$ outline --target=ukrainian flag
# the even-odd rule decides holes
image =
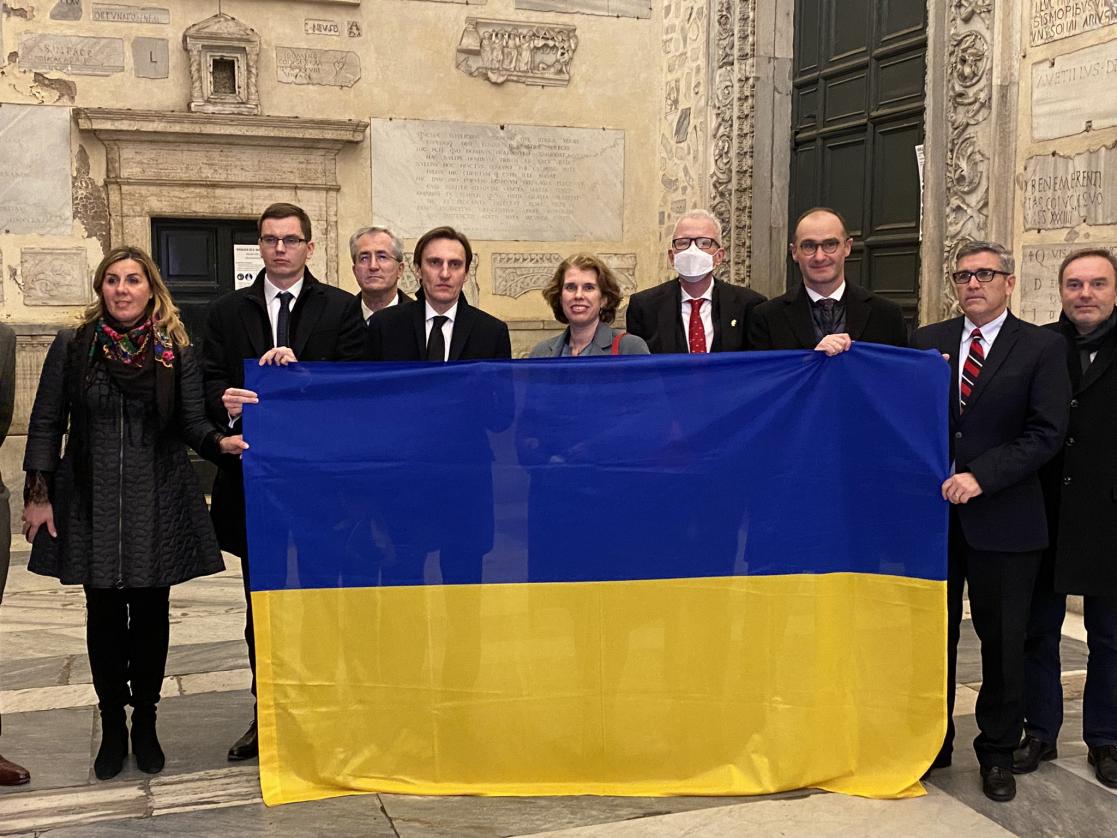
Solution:
[[[947,472],[947,366],[936,354],[861,345],[840,356],[795,352],[433,364],[312,364],[245,370],[261,404],[247,408],[246,488],[258,665],[261,780],[267,804],[363,792],[508,795],[742,795],[809,787],[875,797],[921,794],[918,780],[939,749],[945,728],[946,562],[947,509],[938,489]]]

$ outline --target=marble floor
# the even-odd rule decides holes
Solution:
[[[901,801],[876,801],[810,791],[755,798],[490,798],[369,795],[269,808],[262,805],[256,763],[228,764],[224,750],[245,728],[252,706],[244,645],[241,579],[236,569],[173,589],[171,648],[160,711],[160,736],[168,757],[165,772],[152,778],[130,765],[113,781],[97,782],[91,772],[99,733],[84,643],[82,592],[26,572],[26,553],[16,553],[0,617],[0,709],[4,713],[0,752],[32,770],[30,785],[0,790],[0,836],[84,836],[256,834],[301,836],[318,831],[333,836],[591,836],[850,835],[993,836],[1111,836],[1117,823],[1117,794],[1096,783],[1079,737],[1086,652],[1081,617],[1069,614],[1063,644],[1064,681],[1068,702],[1059,758],[1019,781],[1016,801],[997,805],[982,796],[976,760],[968,747],[957,748],[952,768],[934,772],[925,797]],[[977,734],[972,714],[980,672],[977,643],[967,623],[960,652],[956,720],[960,744]]]

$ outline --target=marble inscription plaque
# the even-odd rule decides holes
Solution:
[[[1024,224],[1026,229],[1052,229],[1072,227],[1082,223],[1095,225],[1117,224],[1117,143],[1069,157],[1058,155],[1032,156],[1026,161],[1023,175],[1017,180],[1024,203]]]
[[[52,71],[75,75],[105,76],[122,72],[124,68],[123,39],[111,38],[54,35],[42,33],[23,33],[20,40],[19,67],[25,70]]]
[[[309,19],[304,19],[304,33],[314,35],[340,36],[341,32],[340,24],[336,21],[319,19]]]
[[[352,51],[326,50],[294,47],[276,46],[276,61],[277,81],[286,84],[352,87],[361,76],[361,67],[358,55]]]
[[[70,111],[66,108],[12,104],[0,104],[0,233],[55,235],[71,235],[73,222],[70,159]],[[57,161],[66,161],[62,166]]]
[[[49,16],[51,20],[72,21],[79,21],[82,17],[82,4],[81,0],[57,0],[50,12]]]
[[[1022,259],[1019,269],[1019,316],[1023,319],[1040,325],[1055,321],[1062,310],[1058,284],[1058,271],[1063,259],[1073,251],[1085,248],[1107,248],[1117,253],[1117,242],[1080,241],[1073,243],[1034,245],[1025,245],[1022,249]]]
[[[80,248],[24,248],[21,252],[21,273],[24,286],[24,302],[29,305],[72,306],[89,302],[92,284],[85,250]]]
[[[349,20],[346,25],[347,27],[347,36],[351,38],[358,38],[362,37],[361,22],[354,20]]]
[[[1031,0],[1031,14],[1029,19],[1030,41],[1033,46],[1043,44],[1100,28],[1117,22],[1117,0]]]
[[[132,41],[133,65],[134,73],[137,78],[155,79],[164,79],[169,77],[169,58],[168,43],[166,39],[138,37]]]
[[[551,279],[564,257],[558,253],[548,252],[527,253],[493,253],[492,258],[493,294],[518,298],[526,293],[544,288]],[[603,253],[598,255],[616,274],[622,290],[628,293],[636,290],[637,284],[635,275],[636,263],[636,253]]]
[[[165,8],[139,7],[124,5],[94,3],[92,7],[92,20],[96,21],[117,23],[154,24],[170,24],[170,11]]]
[[[620,130],[408,120],[372,119],[372,158],[374,223],[388,227],[405,237],[418,237],[435,223],[451,223],[474,239],[543,241],[620,240],[623,236],[624,133]]]
[[[1033,90],[1032,111],[1032,133],[1035,140],[1052,139],[1117,125],[1117,40],[1060,55],[1051,61],[1035,62],[1032,67]]]
[[[621,17],[646,19],[651,17],[652,3],[647,0],[516,0],[515,8],[519,10],[593,14],[614,17]]]
[[[404,255],[404,270],[399,280],[399,289],[414,297],[420,286],[420,281],[414,265],[414,253],[408,250]],[[474,257],[468,273],[463,292],[468,303],[476,306],[479,296],[479,287],[477,279],[477,274],[479,258],[475,252]]]

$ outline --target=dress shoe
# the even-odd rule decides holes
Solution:
[[[14,786],[28,783],[30,779],[30,774],[26,769],[0,756],[0,786]]]
[[[156,708],[152,703],[134,707],[131,720],[131,744],[139,769],[145,773],[154,774],[161,772],[165,764],[165,755],[161,748],[156,731]]]
[[[1117,745],[1107,745],[1109,746],[1093,747],[1089,748],[1088,761],[1095,769],[1095,774],[1099,782],[1108,787],[1117,789]]]
[[[1010,768],[999,766],[981,767],[982,786],[985,796],[991,800],[998,802],[1009,802],[1016,796],[1016,787],[1015,778]]]
[[[1057,748],[1055,744],[1042,741],[1028,734],[1021,744],[1013,753],[1012,773],[1017,774],[1026,774],[1034,772],[1038,767],[1041,761],[1049,761],[1057,758]]]
[[[228,753],[228,759],[231,761],[240,761],[258,757],[257,722],[254,720],[244,734],[233,744]]]
[[[124,709],[120,708],[101,712],[101,743],[94,762],[94,773],[99,780],[106,780],[115,777],[122,770],[124,761],[128,753],[128,731]]]

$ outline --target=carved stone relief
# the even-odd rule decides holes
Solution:
[[[231,16],[223,13],[218,13],[187,28],[183,35],[183,44],[188,53],[191,77],[191,99],[188,107],[191,112],[259,115],[258,73],[260,38],[256,32]]]
[[[72,184],[72,198],[74,218],[84,227],[86,234],[97,239],[103,252],[110,250],[110,221],[107,197],[104,187],[91,176],[91,167],[87,151],[83,145],[79,145],[76,156],[76,169]]]
[[[489,20],[470,17],[466,19],[466,25],[457,48],[457,67],[468,75],[484,78],[497,85],[510,80],[526,84],[549,86],[566,86],[570,80],[570,68],[578,42],[575,25]]]
[[[492,272],[493,294],[517,298],[529,292],[543,289],[551,279],[564,257],[558,253],[548,252],[526,253],[493,253],[492,258]],[[636,290],[636,253],[601,253],[598,257],[615,272],[622,289],[627,294]]]
[[[404,271],[399,280],[399,288],[409,295],[414,296],[420,287],[419,277],[415,270],[413,252],[409,251],[404,253]],[[479,294],[479,286],[477,278],[479,259],[478,253],[474,255],[463,290],[467,302],[472,305],[477,305]]]
[[[85,250],[81,248],[24,248],[21,252],[21,275],[25,305],[56,306],[68,306],[81,305],[89,301],[91,290],[91,279]]]
[[[944,263],[942,317],[952,316],[959,311],[953,283],[945,275],[953,268],[955,251],[967,240],[983,239],[988,235],[989,213],[988,149],[992,146],[991,106],[993,57],[991,51],[993,0],[951,0],[950,7],[947,86],[949,127],[947,141],[946,179],[947,183],[947,209],[944,239]],[[927,321],[939,319],[928,311]]]

